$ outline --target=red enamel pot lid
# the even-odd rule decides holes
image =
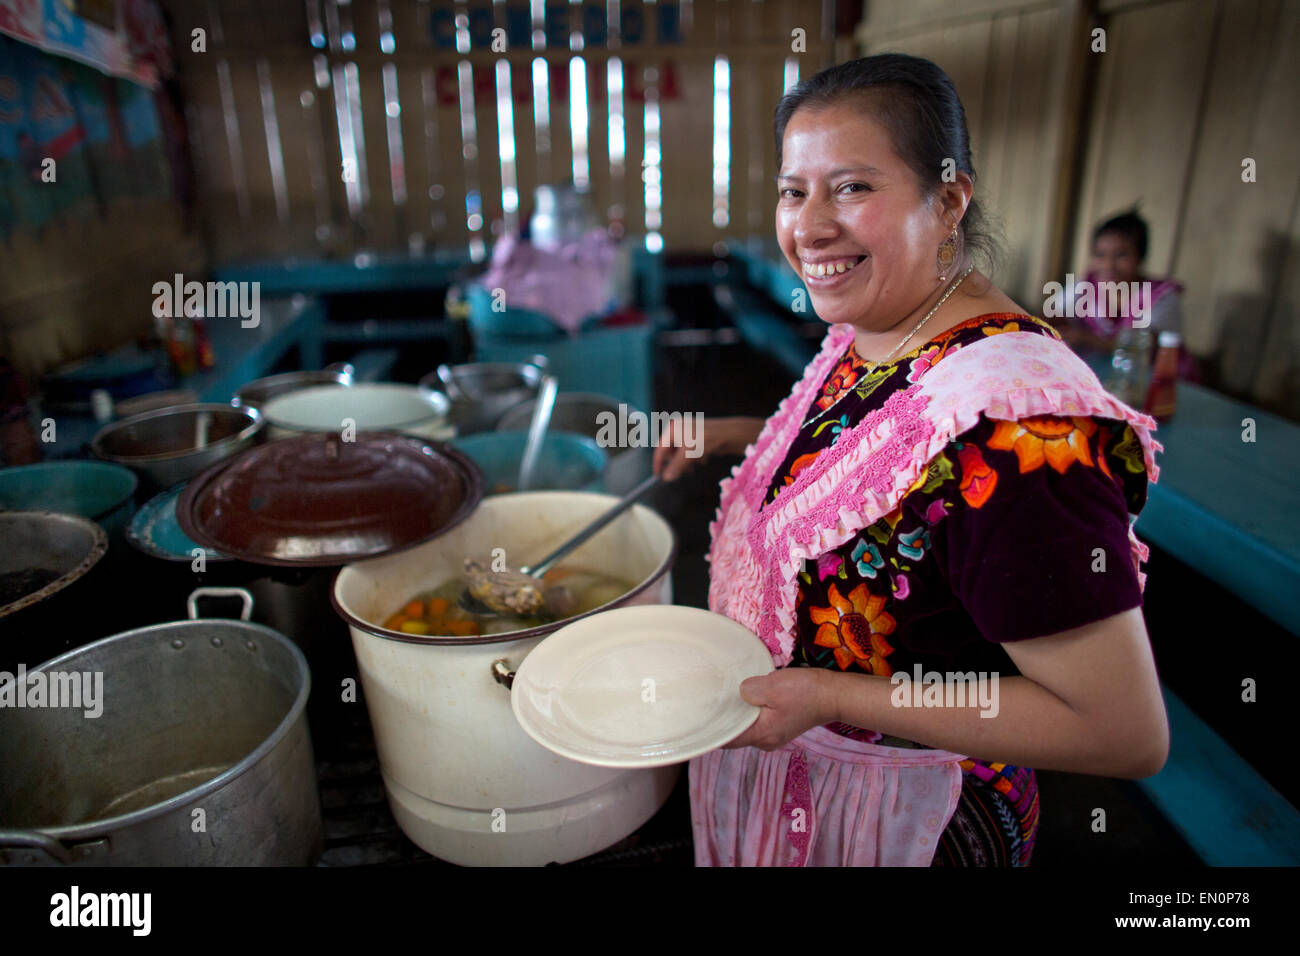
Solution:
[[[248,562],[281,566],[335,566],[402,550],[432,539],[467,518],[483,496],[483,477],[477,466],[459,451],[440,443],[387,432],[359,432],[354,441],[343,441],[338,434],[314,434],[268,442],[212,466],[189,482],[176,504],[177,520],[184,532],[200,545]]]

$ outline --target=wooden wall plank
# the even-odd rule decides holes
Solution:
[[[1292,231],[1293,208],[1300,189],[1300,160],[1297,156],[1294,118],[1297,26],[1300,3],[1237,3],[1223,19],[1213,70],[1214,80],[1207,102],[1203,134],[1197,145],[1175,273],[1187,281],[1188,345],[1199,354],[1218,352],[1223,385],[1244,394],[1251,390],[1269,320],[1271,294],[1297,238]],[[1262,172],[1255,183],[1242,183],[1242,160],[1251,157]],[[1300,355],[1300,347],[1285,350]]]
[[[1098,100],[1098,119],[1090,139],[1086,194],[1076,232],[1072,261],[1077,271],[1086,268],[1092,230],[1099,221],[1138,202],[1152,229],[1146,268],[1155,275],[1169,275],[1188,156],[1192,150],[1201,93],[1200,73],[1187,71],[1189,62],[1204,63],[1212,46],[1215,5],[1189,0],[1131,9],[1114,17],[1106,27],[1107,51],[1099,54],[1105,93]]]

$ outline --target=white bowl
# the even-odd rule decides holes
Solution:
[[[395,431],[437,440],[449,439],[455,435],[454,427],[449,423],[450,402],[445,395],[402,384],[362,384],[344,388],[321,386],[299,390],[270,400],[262,408],[273,438],[288,437],[302,433],[344,431],[350,427],[356,431]]]

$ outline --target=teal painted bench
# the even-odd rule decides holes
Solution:
[[[1300,866],[1300,813],[1182,701],[1166,688],[1164,694],[1171,732],[1170,756],[1164,768],[1155,776],[1136,782],[1205,863],[1216,866]]]
[[[1300,470],[1300,426],[1277,416],[1196,385],[1179,382],[1177,412],[1154,436],[1166,447],[1158,459],[1162,470],[1160,480],[1149,488],[1148,501],[1136,525],[1136,533],[1215,581],[1295,635],[1300,635],[1300,510],[1297,502]],[[1254,442],[1242,441],[1244,419],[1254,420]]]
[[[203,402],[229,402],[238,388],[250,381],[270,374],[288,353],[296,348],[300,366],[309,369],[322,368],[323,354],[321,332],[325,317],[319,301],[307,296],[261,298],[258,325],[252,328],[243,328],[240,318],[208,318],[206,323],[215,358],[215,368],[178,379],[177,387],[195,391]]]

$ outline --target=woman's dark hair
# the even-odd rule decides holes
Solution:
[[[868,112],[888,130],[898,154],[917,176],[924,196],[932,196],[941,185],[947,159],[975,181],[965,112],[951,79],[937,65],[926,59],[899,53],[886,53],[858,59],[828,68],[791,88],[778,103],[774,118],[777,167],[781,165],[785,130],[794,113],[801,108],[823,108],[862,97]],[[979,253],[991,268],[998,246],[989,231],[984,212],[973,196],[959,227],[962,249]]]
[[[1139,214],[1136,205],[1129,210],[1112,217],[1095,228],[1093,235],[1093,244],[1104,234],[1115,234],[1132,242],[1137,250],[1139,261],[1144,261],[1148,250],[1149,230],[1147,223]]]

